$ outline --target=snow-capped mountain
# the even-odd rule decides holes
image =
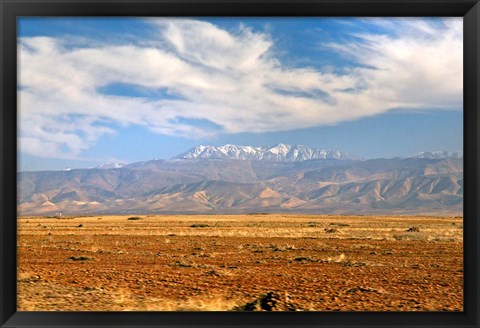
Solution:
[[[277,161],[284,161],[293,162],[316,159],[346,159],[355,160],[359,158],[342,151],[336,150],[329,150],[315,149],[300,145],[293,146],[280,143],[274,146],[268,147],[263,147],[241,146],[228,144],[221,146],[206,146],[200,145],[174,158],[179,159],[227,159],[250,160]]]
[[[463,153],[461,152],[440,151],[439,151],[435,151],[431,152],[420,152],[410,157],[412,157],[412,158],[433,159],[455,158],[459,159],[463,158]]]
[[[127,164],[122,163],[112,162],[106,162],[108,163],[103,163],[95,167],[97,169],[107,169],[120,168],[126,165]]]

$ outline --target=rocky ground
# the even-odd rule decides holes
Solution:
[[[293,311],[463,311],[463,267],[462,218],[417,217],[366,217],[261,214],[255,215],[141,216],[132,218],[128,216],[20,218],[18,236],[18,310],[23,311],[176,311],[180,310]]]

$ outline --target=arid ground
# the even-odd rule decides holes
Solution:
[[[463,221],[461,217],[392,217],[264,214],[245,215],[162,215],[65,217],[26,217],[18,219],[18,311],[123,311],[234,310],[375,311],[463,311]]]

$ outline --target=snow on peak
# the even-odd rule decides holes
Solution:
[[[95,167],[97,169],[107,169],[120,168],[126,165],[127,164],[115,162],[106,162],[108,163],[103,163]]]
[[[291,146],[279,143],[275,146],[268,148],[268,151],[274,154],[280,155],[286,155],[291,148]]]
[[[339,150],[332,151],[320,149],[315,149],[300,145],[293,146],[280,143],[274,146],[264,147],[243,146],[228,144],[221,146],[198,146],[174,158],[179,159],[228,159],[251,160],[280,161],[299,161],[315,159],[359,159]]]
[[[414,154],[411,158],[435,159],[453,158],[457,158],[462,159],[463,157],[463,153],[458,151],[457,152],[447,151],[432,151],[430,152],[421,152]]]

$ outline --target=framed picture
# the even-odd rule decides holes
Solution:
[[[0,327],[63,326],[67,327],[286,326],[405,326],[479,327],[478,236],[479,47],[479,4],[475,1],[260,1],[256,2],[218,1],[1,1],[1,109],[1,284]]]

